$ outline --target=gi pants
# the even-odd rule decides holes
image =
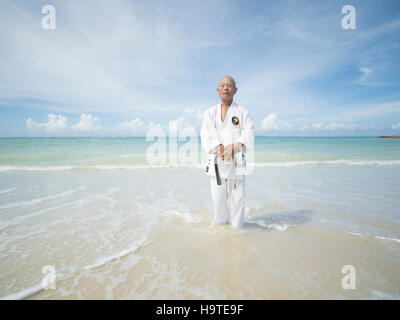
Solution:
[[[220,224],[231,224],[233,227],[242,228],[244,224],[245,200],[245,178],[243,175],[243,179],[226,179],[221,177],[221,185],[217,185],[215,177],[211,177],[210,181],[212,198],[214,207],[214,217],[212,223],[213,225]]]

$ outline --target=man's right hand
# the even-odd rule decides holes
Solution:
[[[218,149],[219,153],[220,156],[223,161],[224,159],[224,146],[221,144],[220,144]]]

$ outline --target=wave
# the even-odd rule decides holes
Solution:
[[[194,213],[188,212],[186,213],[175,210],[171,210],[166,212],[168,214],[175,215],[179,217],[188,223],[198,223],[202,221],[201,217],[193,214]]]
[[[390,238],[379,236],[374,236],[375,239],[383,240],[392,241],[400,243],[400,239],[394,238]]]
[[[370,290],[370,297],[367,297],[367,299],[372,299],[377,300],[375,299],[392,300],[398,300],[400,299],[400,295],[399,294],[395,294],[389,293],[374,289]]]
[[[11,192],[12,191],[16,189],[17,188],[8,188],[10,189],[5,189],[0,191],[0,194],[5,193]]]
[[[353,232],[347,232],[350,234],[363,238],[372,238],[374,239],[388,241],[400,243],[400,239],[396,238],[387,237],[379,236],[372,236],[364,235],[359,233]]]
[[[146,238],[143,238],[138,241],[131,247],[127,249],[121,251],[117,253],[110,256],[98,258],[95,263],[84,267],[83,266],[83,270],[89,270],[103,265],[110,261],[121,258],[131,253],[133,253],[137,251],[140,247],[146,244],[153,242],[155,240],[149,241],[148,242]]]
[[[69,195],[73,194],[77,191],[86,188],[82,186],[77,188],[65,191],[55,195],[35,199],[26,201],[14,202],[3,205],[0,206],[0,210],[5,209],[10,209],[24,207],[35,205],[40,203],[46,200],[52,199]]]
[[[13,171],[57,171],[80,170],[131,170],[154,169],[158,169],[162,168],[166,169],[183,168],[193,168],[202,169],[206,166],[203,164],[139,164],[135,165],[73,165],[51,166],[24,166],[4,165],[0,165],[0,172]],[[318,160],[296,161],[259,162],[253,163],[254,167],[281,167],[304,166],[338,166],[336,165],[345,166],[400,166],[400,160],[354,160],[341,159],[337,160]],[[248,167],[250,167],[251,163],[248,163]]]
[[[50,207],[36,211],[35,211],[21,215],[13,216],[8,222],[0,224],[0,231],[12,225],[16,225],[29,218],[35,217],[49,212],[51,213],[57,212],[57,210],[62,208],[69,207],[82,206],[106,197],[118,192],[122,189],[119,187],[113,187],[115,188],[110,188],[105,191],[106,192],[93,194],[76,200],[71,202],[67,202],[53,207]],[[86,188],[84,186],[74,189],[77,190],[82,188]]]
[[[265,167],[272,166],[272,167],[276,166],[280,167],[291,166],[316,165],[340,165],[347,166],[345,165],[351,166],[378,165],[376,166],[383,165],[400,165],[400,160],[357,160],[340,159],[336,160],[318,160],[296,161],[272,162],[264,162],[254,163],[254,167]]]
[[[42,286],[43,285],[37,285],[13,294],[8,295],[0,298],[0,300],[20,300],[32,295],[43,290],[44,290]]]
[[[181,167],[190,168],[203,168],[203,165],[148,165],[145,164],[141,165],[89,165],[85,166],[81,165],[75,165],[53,166],[10,166],[6,165],[0,166],[0,172],[5,171],[57,171],[80,170],[84,169],[105,170],[121,170],[119,169],[128,170],[153,169],[162,168],[183,168]]]
[[[260,220],[255,220],[247,219],[246,218],[245,223],[255,224],[263,228],[274,229],[280,231],[285,231],[288,229],[289,225],[284,223],[285,224],[269,223],[264,222],[266,221]]]

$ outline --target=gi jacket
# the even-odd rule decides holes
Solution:
[[[253,121],[247,109],[233,102],[227,112],[223,122],[221,118],[221,103],[218,104],[206,110],[203,117],[202,127],[200,132],[201,138],[201,143],[208,156],[207,163],[208,169],[206,175],[215,176],[214,162],[216,154],[218,167],[222,178],[232,179],[241,177],[245,174],[246,160],[246,151],[252,150],[254,146],[254,128]],[[225,146],[238,142],[243,144],[242,150],[237,153],[232,161],[223,161],[218,154],[218,146],[221,144]]]

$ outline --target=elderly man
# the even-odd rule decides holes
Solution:
[[[233,98],[237,91],[235,80],[229,76],[225,76],[219,80],[217,91],[221,100],[221,102],[205,111],[201,131],[201,143],[208,156],[208,161],[206,171],[210,177],[211,191],[214,208],[214,218],[211,224],[230,224],[235,227],[242,228],[244,223],[245,199],[245,181],[246,151],[251,150],[254,145],[254,130],[253,121],[246,109],[235,102],[233,102]]]

